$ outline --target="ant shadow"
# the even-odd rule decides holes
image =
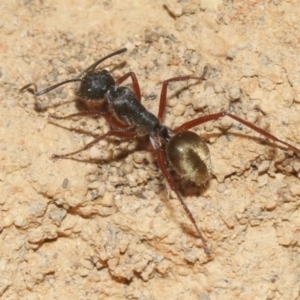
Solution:
[[[134,139],[136,145],[130,150],[123,151],[115,155],[111,158],[107,159],[82,159],[75,156],[65,157],[59,159],[68,159],[83,163],[109,164],[113,161],[120,161],[132,154],[139,151],[151,151],[150,143],[147,137],[138,137]],[[275,158],[277,149],[286,150],[283,146],[275,144],[271,142],[266,138],[260,137],[250,136],[246,134],[235,132],[230,132],[230,128],[220,133],[211,133],[209,134],[205,133],[205,140],[209,145],[208,139],[213,137],[214,138],[219,138],[222,136],[228,136],[228,135],[245,139],[252,140],[258,144],[272,148],[272,149],[276,151],[270,152],[268,160],[271,160]],[[200,196],[204,192],[209,188],[209,182],[202,186],[198,186],[194,183],[184,178],[181,178],[176,172],[172,170],[171,173],[179,189],[184,197]],[[93,132],[82,129],[76,128],[70,128],[63,125],[57,123],[49,119],[49,123],[60,128],[89,136],[96,138],[100,134],[94,134]],[[133,141],[128,139],[122,139],[115,137],[107,137],[105,140],[119,144],[120,143]],[[211,179],[215,177],[212,169],[212,174]],[[229,143],[234,142],[229,139],[227,139]],[[95,119],[102,117],[100,116],[98,117],[91,117]],[[159,170],[158,166],[156,170]],[[154,150],[153,153],[154,156]]]

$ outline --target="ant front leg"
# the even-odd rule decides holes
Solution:
[[[86,145],[82,148],[74,152],[68,153],[69,154],[58,155],[54,154],[53,153],[52,158],[62,158],[70,156],[81,152],[86,150],[90,148],[101,140],[109,136],[114,136],[122,138],[126,138],[131,139],[136,137],[136,133],[135,132],[125,131],[123,130],[130,130],[130,126],[121,122],[113,117],[107,112],[103,112],[92,111],[88,112],[84,112],[67,116],[67,117],[76,116],[82,116],[82,114],[91,115],[94,113],[96,116],[100,115],[104,117],[109,124],[114,127],[119,129],[119,131],[115,130],[108,131],[106,134],[97,137],[91,142]],[[63,118],[59,118],[57,119],[61,119]]]
[[[160,147],[156,149],[157,155],[157,161],[160,168],[171,189],[175,192],[182,206],[193,224],[196,230],[198,237],[201,239],[205,253],[208,255],[210,254],[210,251],[207,245],[207,243],[200,230],[197,225],[196,221],[194,217],[184,201],[182,196],[178,189],[177,188],[175,182],[167,168],[166,164],[166,160],[164,152],[164,150]]]
[[[109,113],[107,111],[95,110],[93,111],[86,111],[72,114],[62,117],[61,117],[54,115],[49,115],[49,117],[55,119],[60,120],[67,119],[75,117],[79,117],[79,118],[88,116],[91,117],[104,117],[107,122],[112,126],[119,129],[124,130],[128,129],[131,127],[130,126],[124,123],[123,123],[115,118]]]
[[[178,76],[180,77],[176,77],[163,81],[163,87],[162,85],[160,100],[159,105],[158,118],[161,123],[164,117],[166,105],[167,97],[167,89],[168,85],[170,82],[181,81],[186,81],[190,79],[196,79],[200,80],[204,77],[184,76]]]
[[[82,148],[76,151],[69,153],[60,155],[56,154],[53,154],[52,157],[54,159],[60,158],[64,158],[77,154],[90,148],[96,144],[101,140],[107,138],[105,137],[114,136],[121,138],[124,138],[131,139],[135,138],[137,134],[135,132],[117,131],[111,130],[104,134],[97,137],[91,142],[87,144]]]
[[[127,73],[116,80],[116,85],[120,85],[123,82],[129,77],[131,77],[132,83],[133,84],[133,88],[135,95],[139,101],[140,103],[141,101],[141,94],[139,85],[138,80],[134,72],[130,72],[128,73]]]
[[[81,112],[72,114],[65,116],[58,116],[50,114],[49,116],[50,118],[59,120],[68,119],[76,117],[80,117],[79,118],[88,116],[93,117],[97,117],[105,115],[103,114],[107,114],[106,112],[96,111],[83,111],[85,112]]]

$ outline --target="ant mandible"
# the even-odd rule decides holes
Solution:
[[[95,71],[95,69],[100,63],[109,58],[127,51],[125,47],[102,58],[94,63],[75,78],[61,82],[38,92],[36,84],[32,82],[21,88],[20,92],[29,91],[34,94],[37,106],[37,97],[42,95],[64,84],[77,81],[81,83],[75,95],[87,106],[88,110],[63,117],[51,116],[56,119],[65,119],[75,117],[92,116],[96,117],[103,116],[111,126],[115,128],[99,136],[79,150],[61,155],[53,154],[53,158],[64,158],[88,149],[100,141],[110,136],[131,139],[141,136],[149,136],[150,142],[156,153],[158,164],[171,189],[175,192],[181,204],[194,226],[198,236],[202,241],[205,253],[209,255],[210,251],[193,215],[187,206],[168,168],[167,163],[181,176],[193,182],[198,186],[206,183],[211,178],[211,164],[209,150],[204,140],[197,134],[188,130],[201,124],[227,116],[241,123],[271,140],[286,146],[290,150],[300,154],[300,150],[266,131],[233,114],[229,111],[224,111],[199,117],[185,123],[173,129],[163,125],[167,96],[167,87],[170,82],[183,81],[194,79],[200,80],[202,77],[184,76],[176,77],[163,81],[160,98],[158,115],[156,116],[147,110],[141,103],[141,95],[138,81],[134,73],[130,72],[115,80],[107,70]],[[133,91],[127,87],[119,85],[131,76]]]

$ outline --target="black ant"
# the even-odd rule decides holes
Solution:
[[[111,136],[122,138],[133,139],[140,136],[148,136],[157,156],[157,162],[170,187],[174,191],[195,228],[198,236],[202,241],[206,254],[210,254],[207,244],[191,212],[185,203],[168,168],[167,163],[181,176],[199,185],[205,184],[211,178],[211,164],[209,150],[204,140],[190,129],[206,122],[228,116],[268,138],[285,146],[292,151],[300,153],[300,150],[288,143],[283,141],[266,131],[236,116],[229,111],[223,111],[196,118],[173,129],[163,125],[167,96],[167,87],[170,82],[183,81],[194,79],[200,80],[202,77],[182,76],[173,78],[163,81],[160,98],[158,117],[151,113],[141,104],[141,96],[138,81],[134,73],[130,72],[115,80],[106,70],[95,71],[96,67],[105,60],[128,50],[123,48],[95,62],[74,79],[64,81],[38,92],[35,82],[21,88],[21,92],[28,90],[38,97],[66,83],[77,81],[81,83],[76,95],[79,99],[85,103],[89,110],[62,117],[51,116],[56,119],[65,119],[75,117],[92,116],[96,117],[103,116],[112,127],[117,128],[95,138],[81,149],[70,153],[61,155],[53,154],[53,158],[62,158],[73,155],[90,148],[104,138]],[[130,76],[133,84],[133,92],[129,87],[119,86]]]

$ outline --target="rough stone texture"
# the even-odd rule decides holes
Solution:
[[[187,182],[179,182],[186,201],[208,241],[212,254],[211,259],[206,256],[200,243],[191,233],[194,229],[175,196],[169,191],[155,162],[155,156],[145,142],[108,140],[76,156],[77,160],[50,160],[51,154],[72,152],[92,140],[93,135],[105,132],[110,128],[103,119],[90,119],[56,121],[47,119],[49,114],[67,115],[77,111],[73,98],[77,83],[69,84],[41,97],[39,101],[50,108],[45,112],[34,111],[34,97],[30,93],[20,94],[18,89],[28,82],[36,82],[39,89],[75,76],[98,58],[126,45],[128,52],[102,63],[116,78],[132,70],[138,76],[145,106],[156,114],[162,80],[181,75],[200,76],[207,67],[206,81],[202,83],[184,82],[171,84],[165,123],[172,128],[192,118],[230,108],[235,114],[252,122],[300,148],[300,46],[300,8],[297,1],[211,1],[120,1],[74,1],[11,1],[0,3],[0,51],[1,55],[0,80],[0,231],[0,296],[4,299],[197,299],[205,300],[226,299],[300,299],[300,183],[299,179],[300,159],[290,151],[270,146],[257,134],[237,122],[227,118],[207,123],[194,129],[207,140],[211,152],[214,177],[207,186],[199,189]]]

